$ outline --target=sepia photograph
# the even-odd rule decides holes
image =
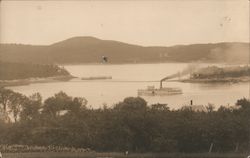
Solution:
[[[250,158],[250,0],[245,0],[0,0],[0,158]]]

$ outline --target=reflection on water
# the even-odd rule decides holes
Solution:
[[[84,97],[88,100],[88,104],[95,108],[101,107],[104,104],[111,106],[129,96],[137,96],[137,89],[143,89],[150,85],[154,85],[155,87],[159,87],[159,80],[166,76],[182,70],[188,65],[186,64],[129,64],[127,65],[79,65],[63,66],[73,75],[79,77],[102,76],[112,76],[112,80],[107,80],[85,81],[78,78],[67,82],[39,83],[23,86],[9,87],[12,89],[27,95],[29,95],[35,92],[40,92],[44,99],[60,91],[63,91],[72,96]],[[155,103],[167,103],[172,108],[177,108],[189,104],[190,100],[193,100],[194,104],[201,104],[206,105],[209,103],[214,103],[217,107],[220,105],[233,105],[237,99],[244,97],[248,97],[248,83],[238,83],[234,84],[224,83],[209,84],[193,83],[169,82],[164,82],[163,86],[176,87],[181,87],[184,93],[180,95],[164,96],[158,96],[144,97],[150,104]]]

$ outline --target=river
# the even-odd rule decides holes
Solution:
[[[66,82],[34,83],[29,85],[9,87],[11,89],[29,96],[33,93],[38,92],[42,94],[43,99],[45,99],[60,91],[65,91],[68,95],[76,97],[85,97],[88,101],[88,106],[95,108],[103,107],[103,105],[112,106],[127,97],[132,96],[137,96],[137,90],[147,88],[147,86],[151,86],[159,87],[159,80],[167,76],[185,69],[190,64],[182,63],[163,63],[159,64],[134,64],[112,65],[101,64],[97,65],[68,65],[64,66],[72,75],[79,77]],[[184,83],[180,82],[164,82],[163,87],[178,87],[182,89],[183,93],[184,94],[167,96],[151,96],[143,97],[149,104],[158,103],[163,103],[168,104],[169,107],[175,109],[179,108],[184,105],[189,105],[191,99],[195,105],[206,105],[209,103],[214,104],[217,108],[221,105],[233,105],[239,98],[248,97],[249,91],[249,83]],[[112,80],[81,80],[80,77],[89,77],[91,76],[112,76]]]

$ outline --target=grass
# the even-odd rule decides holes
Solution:
[[[35,153],[3,153],[3,158],[247,158],[247,154],[231,153],[210,153],[212,154],[206,153],[187,154],[177,153],[152,153],[154,154],[148,153],[135,153],[127,155],[127,156],[122,153],[72,153],[66,152],[62,153],[50,152],[39,152]]]

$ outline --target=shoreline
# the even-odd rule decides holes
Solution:
[[[46,83],[53,82],[68,81],[74,78],[77,78],[71,75],[65,75],[67,76],[63,75],[65,76],[55,76],[51,77],[37,78],[18,79],[14,80],[0,80],[0,87],[5,87],[20,86],[27,85],[35,83]]]
[[[250,76],[245,76],[243,77],[235,77],[219,78],[203,79],[188,79],[174,80],[177,81],[187,83],[239,83],[250,82]]]
[[[214,64],[231,65],[245,65],[245,63],[235,63],[219,62],[212,62],[214,61],[208,62],[210,61],[203,62],[199,61],[195,62],[190,61],[184,62],[168,61],[157,61],[155,62],[110,62],[106,63],[96,62],[77,63],[57,63],[58,66],[66,66],[83,65],[131,65],[148,64]]]
[[[22,86],[36,83],[42,83],[61,82],[65,82],[75,78],[77,78],[77,77],[70,75],[66,75],[68,76],[57,76],[41,78],[31,78],[25,79],[7,80],[0,80],[0,88],[3,87]],[[202,79],[179,79],[164,81],[167,82],[173,82],[192,83],[209,83],[207,84],[216,83],[243,83],[250,82],[250,76],[248,77],[241,77],[233,78],[235,77],[225,78],[220,78]]]

